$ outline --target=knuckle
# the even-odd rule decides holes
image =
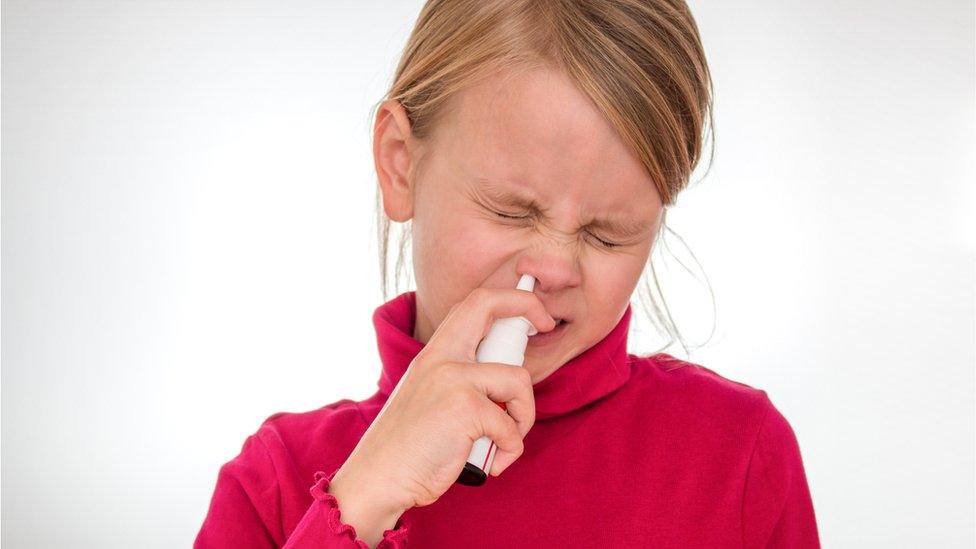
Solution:
[[[516,380],[519,384],[524,386],[531,385],[531,373],[524,367],[513,367],[510,369],[514,370],[513,374]]]
[[[456,384],[463,378],[463,370],[461,369],[459,364],[452,362],[444,362],[438,365],[438,377],[444,382],[451,385]]]
[[[449,396],[450,402],[449,408],[457,415],[465,415],[470,414],[472,410],[476,409],[479,402],[478,396],[472,392],[462,390],[452,392],[450,398]]]
[[[525,297],[528,301],[530,303],[533,305],[544,309],[544,305],[539,295],[533,292],[522,292],[527,294]]]
[[[534,292],[524,292],[527,294],[525,297],[535,303],[541,306],[544,304],[539,296],[539,295]]]
[[[513,418],[503,411],[499,410],[502,421],[504,421],[504,429],[506,438],[510,441],[513,446],[519,446],[523,444],[521,434],[517,424]]]
[[[512,449],[510,451],[517,457],[521,455],[524,451],[524,443],[518,433],[515,433],[515,436],[511,438],[510,444]]]
[[[480,307],[488,306],[490,298],[490,293],[486,288],[478,287],[471,291],[468,298],[473,306],[481,308]]]

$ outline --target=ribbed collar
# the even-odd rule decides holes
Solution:
[[[568,413],[611,393],[626,383],[631,375],[631,366],[627,351],[627,337],[632,311],[629,304],[618,324],[600,341],[570,360],[533,386],[537,419],[545,419]],[[392,392],[412,361],[426,345],[412,336],[416,317],[416,291],[407,291],[378,307],[372,315],[383,371],[378,384],[379,390],[388,397]]]

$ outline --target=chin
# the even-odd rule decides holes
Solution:
[[[542,375],[549,375],[575,356],[578,353],[570,353],[567,342],[554,342],[554,344],[536,348],[530,347],[526,349],[523,365],[533,374],[533,383],[538,383],[542,379],[535,379]]]

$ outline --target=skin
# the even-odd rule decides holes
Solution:
[[[412,221],[412,241],[417,307],[414,337],[426,343],[452,307],[476,287],[513,288],[523,272],[536,277],[535,291],[551,316],[568,320],[563,336],[547,345],[528,345],[524,364],[535,384],[606,336],[616,326],[628,305],[660,229],[664,206],[649,174],[586,95],[564,73],[543,67],[524,72],[506,72],[471,86],[452,97],[427,140],[419,140],[411,133],[410,122],[400,103],[388,99],[378,109],[374,133],[374,157],[386,214],[395,222]],[[634,227],[633,235],[591,223],[609,218]],[[503,199],[503,193],[522,193],[532,202],[520,204]]]

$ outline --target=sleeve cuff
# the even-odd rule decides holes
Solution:
[[[321,471],[316,472],[314,476],[315,483],[310,489],[311,496],[326,505],[326,509],[329,527],[335,534],[346,537],[355,543],[363,549],[371,549],[364,541],[358,538],[354,527],[341,521],[341,514],[336,497],[328,492],[328,486],[340,468],[337,468],[329,474]],[[398,549],[406,547],[409,527],[401,515],[393,529],[384,530],[382,538],[375,549]]]

